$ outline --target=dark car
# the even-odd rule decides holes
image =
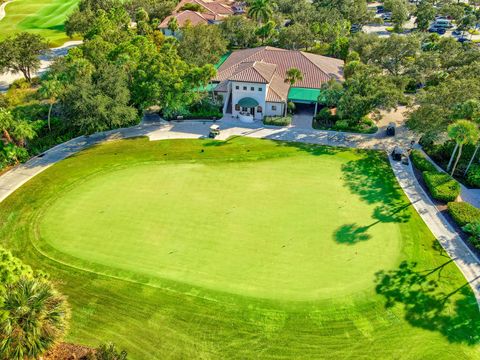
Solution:
[[[385,11],[384,6],[380,5],[376,7],[376,10],[377,14],[383,13]]]
[[[362,29],[362,25],[360,24],[353,24],[351,27],[350,31],[352,34],[355,33],[360,32]]]
[[[461,37],[457,39],[458,42],[463,43],[467,43],[471,42],[471,39],[469,39],[466,37]]]
[[[462,31],[461,31],[457,29],[455,29],[452,33],[453,35],[458,36],[462,35]]]
[[[390,123],[389,123],[386,129],[386,135],[389,136],[395,136],[396,128],[396,124],[392,122]]]

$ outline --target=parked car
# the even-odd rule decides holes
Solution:
[[[376,7],[376,11],[378,15],[379,14],[384,13],[385,9],[384,10],[384,6],[380,5]]]
[[[463,43],[468,43],[472,41],[472,40],[464,36],[460,37],[457,40],[458,42]]]
[[[433,26],[437,28],[446,28],[444,29],[452,28],[453,26],[450,20],[441,18],[434,20]]]
[[[462,35],[462,31],[458,30],[460,29],[455,29],[452,33],[453,35],[458,36]]]
[[[351,34],[359,32],[362,30],[362,25],[360,24],[353,24],[350,29]]]
[[[396,124],[394,122],[390,122],[387,127],[386,130],[386,135],[389,136],[395,136],[396,130]]]
[[[446,33],[446,29],[444,28],[440,28],[433,26],[428,29],[428,31],[431,33],[436,33],[440,35],[442,35]]]
[[[382,17],[384,21],[391,21],[392,17],[392,16],[391,12],[388,12],[384,13]]]

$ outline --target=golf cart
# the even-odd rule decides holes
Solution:
[[[396,146],[393,150],[391,154],[393,160],[397,161],[401,161],[403,156],[405,155],[404,151],[398,146]]]
[[[208,137],[213,139],[220,134],[220,126],[215,124],[210,126],[210,129]]]

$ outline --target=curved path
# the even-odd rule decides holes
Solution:
[[[15,0],[10,0],[12,1],[7,1],[0,5],[0,21],[6,16],[6,12],[5,9],[8,4],[14,1]]]
[[[104,142],[134,137],[147,136],[152,140],[191,138],[203,138],[207,135],[211,122],[200,122],[160,123],[142,124],[138,126],[98,133],[88,137],[82,136],[57,146],[0,176],[0,202],[33,177],[59,161],[90,146]],[[480,308],[480,261],[472,251],[465,245],[463,241],[438,210],[429,197],[421,187],[413,173],[411,166],[406,166],[390,159],[393,170],[401,187],[417,211],[448,254],[455,262],[469,283],[476,297]],[[377,135],[348,134],[335,132],[298,129],[291,127],[269,127],[256,124],[248,125],[232,120],[223,120],[220,122],[222,131],[218,139],[225,140],[232,136],[244,136],[286,141],[292,141],[316,144],[347,147],[376,149],[388,151],[395,145],[405,146],[411,142],[408,136],[397,138],[382,138]]]

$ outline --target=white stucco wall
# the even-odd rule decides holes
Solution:
[[[267,102],[266,105],[265,116],[284,116],[284,105],[283,103],[279,103]],[[275,110],[271,107],[275,107],[276,108]]]
[[[267,89],[266,84],[255,83],[239,82],[231,82],[232,90],[232,115],[236,116],[241,111],[236,110],[236,105],[242,98],[249,97],[255,99],[259,104],[262,108],[262,112],[259,114],[256,107],[255,111],[255,119],[262,120],[265,113],[265,109],[266,101],[265,101]],[[261,91],[258,90],[261,89]]]

